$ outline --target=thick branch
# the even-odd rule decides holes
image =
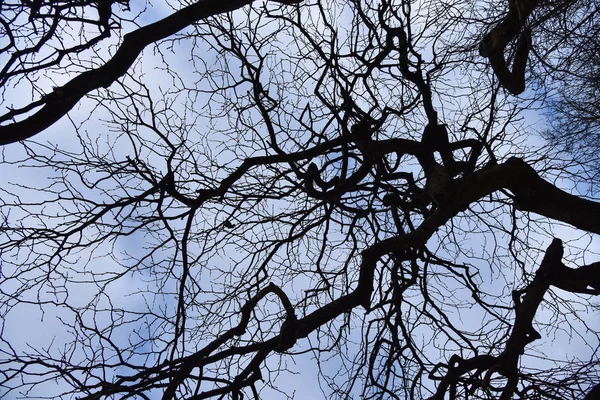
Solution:
[[[541,178],[534,169],[521,159],[513,157],[503,164],[487,167],[465,178],[455,181],[455,196],[452,203],[446,205],[438,218],[450,218],[457,213],[483,197],[501,189],[508,189],[514,194],[516,206],[523,211],[530,211],[554,220],[564,222],[582,230],[593,233],[600,233],[600,204],[568,193]]]
[[[552,219],[564,222],[582,230],[593,233],[600,233],[600,203],[595,202],[567,193],[541,178],[534,169],[518,158],[511,158],[504,165],[500,167],[503,171],[502,179],[505,183],[504,187],[510,190],[515,196],[517,206],[524,211],[530,211]]]
[[[103,87],[108,87],[120,77],[124,75],[145,47],[153,43],[170,36],[198,21],[215,15],[235,10],[252,3],[252,0],[201,0],[172,14],[166,18],[125,35],[123,42],[113,57],[105,64],[95,69],[87,71],[81,74],[35,103],[36,106],[42,106],[38,111],[21,121],[0,127],[0,145],[12,143],[32,137],[50,126],[69,112],[81,98],[91,91]],[[19,110],[12,110],[0,118],[2,122],[12,119],[29,111],[32,107],[26,107]]]
[[[453,181],[451,190],[453,194],[448,201],[441,204],[415,231],[378,242],[362,252],[358,284],[354,290],[305,316],[297,319],[291,304],[283,292],[273,285],[269,285],[250,300],[242,309],[240,323],[197,353],[164,367],[170,369],[178,365],[178,371],[166,388],[164,398],[171,398],[179,386],[190,374],[193,369],[236,355],[256,353],[255,364],[240,375],[243,382],[252,383],[251,377],[257,366],[269,353],[286,351],[294,345],[297,340],[305,337],[327,323],[359,306],[369,310],[375,271],[378,262],[384,255],[394,253],[399,260],[411,258],[404,250],[422,247],[439,228],[479,199],[501,189],[511,189],[520,208],[563,221],[592,232],[599,232],[600,205],[566,193],[545,181],[525,162],[515,157],[503,164],[486,167],[463,178]],[[498,372],[510,378],[505,393],[512,393],[517,378],[514,372],[514,366],[525,346],[537,337],[531,322],[548,286],[560,281],[557,285],[574,285],[580,288],[584,279],[589,279],[586,283],[596,288],[597,280],[592,279],[596,263],[573,270],[561,264],[562,246],[559,242],[554,242],[549,248],[539,271],[518,308],[514,328],[505,350],[498,357],[484,356],[452,362],[445,377],[441,378],[440,389],[434,398],[439,398],[456,379],[473,370],[485,370]],[[228,341],[244,333],[255,305],[268,293],[274,293],[280,297],[287,315],[279,335],[268,340],[241,347],[231,347],[215,354],[211,354]],[[231,391],[245,384],[239,379],[223,391]],[[585,219],[578,216],[582,210],[587,213]],[[114,389],[122,391],[124,387]]]
[[[533,327],[533,321],[539,307],[543,300],[544,296],[551,284],[551,277],[554,271],[562,265],[563,247],[561,239],[554,239],[547,249],[541,265],[532,281],[525,289],[513,292],[513,298],[515,302],[515,319],[512,331],[501,354],[496,357],[489,355],[477,356],[466,361],[457,356],[453,356],[450,360],[449,365],[437,365],[429,376],[440,381],[436,393],[430,400],[443,399],[449,387],[458,383],[459,379],[465,374],[476,369],[481,372],[487,368],[484,380],[471,379],[473,390],[479,387],[488,387],[492,375],[495,371],[508,379],[499,399],[504,400],[512,399],[518,383],[518,362],[520,357],[524,352],[527,345],[541,337]],[[433,375],[441,367],[447,367],[447,373],[441,378],[437,378]],[[520,296],[525,293],[522,302]]]
[[[524,28],[526,20],[532,12],[539,4],[539,0],[515,0],[509,2],[509,10],[504,19],[485,36],[480,43],[479,50],[481,56],[488,58],[493,69],[501,85],[511,93],[517,95],[523,92],[525,88],[525,81],[524,77],[526,64],[530,45],[530,38],[528,30]],[[509,43],[518,36],[519,36],[512,72],[508,67],[504,52]]]

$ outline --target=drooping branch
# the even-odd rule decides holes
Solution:
[[[523,92],[525,88],[525,68],[531,44],[530,33],[525,27],[525,22],[532,12],[539,5],[539,0],[514,0],[509,2],[509,10],[504,19],[489,32],[480,42],[479,51],[480,55],[488,58],[493,69],[501,85],[512,94],[517,95]],[[512,71],[509,68],[504,53],[509,43],[518,37],[515,56],[513,60]]]

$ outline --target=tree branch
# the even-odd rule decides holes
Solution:
[[[192,24],[208,17],[235,10],[252,3],[253,0],[202,0],[184,8],[161,20],[125,35],[123,42],[113,57],[105,64],[95,69],[82,73],[61,87],[55,89],[34,104],[42,107],[38,111],[21,121],[13,122],[8,125],[0,126],[0,145],[5,145],[27,139],[43,131],[68,113],[78,102],[82,97],[93,90],[103,87],[108,87],[120,77],[124,75],[145,47],[151,44],[174,34]],[[13,119],[17,116],[25,114],[29,111],[31,107],[25,107],[21,109],[14,109],[0,117],[0,123]]]

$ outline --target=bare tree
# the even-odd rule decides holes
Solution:
[[[569,6],[569,12],[579,16],[575,21],[562,21],[553,30],[549,29],[542,34],[551,40],[545,41],[546,46],[539,49],[542,58],[547,60],[536,76],[547,87],[552,88],[548,97],[549,106],[546,111],[549,118],[549,126],[542,132],[550,143],[572,155],[580,165],[580,174],[586,174],[593,190],[597,190],[597,179],[600,168],[597,154],[600,131],[600,110],[598,106],[600,95],[600,85],[597,80],[600,73],[600,16],[597,2],[580,2]]]
[[[335,1],[251,4],[209,0],[187,5],[170,16],[124,35],[108,62],[98,61],[93,43],[81,36],[91,51],[68,57],[71,67],[97,63],[26,107],[7,110],[0,131],[4,146],[2,198],[0,386],[7,396],[94,399],[115,398],[170,399],[295,397],[277,383],[294,370],[290,363],[305,352],[314,356],[322,390],[329,398],[526,399],[583,398],[598,381],[598,333],[593,314],[600,288],[593,235],[600,232],[600,204],[566,188],[557,160],[527,140],[531,129],[521,117],[537,93],[515,99],[494,62],[506,62],[505,46],[486,46],[483,59],[476,51],[506,14],[491,18],[494,4]],[[98,12],[97,22],[66,12],[52,18],[62,24],[95,24],[105,37],[119,19],[100,17],[100,3],[78,5]],[[58,142],[17,141],[37,135],[78,105],[83,109],[68,113],[71,129],[62,129]],[[45,337],[27,342],[26,318],[53,321]],[[32,11],[6,23],[31,29],[55,2]],[[57,52],[50,67],[42,64],[14,75],[39,78],[61,68]],[[546,6],[531,3],[530,15]],[[30,87],[41,88],[42,83],[30,77]]]

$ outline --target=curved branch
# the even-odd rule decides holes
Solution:
[[[441,378],[433,377],[440,380],[440,384],[434,396],[430,400],[443,399],[449,387],[457,384],[461,376],[476,369],[479,375],[483,370],[487,370],[483,382],[471,376],[469,380],[472,385],[472,389],[479,387],[488,387],[492,374],[496,372],[508,379],[499,400],[512,399],[519,380],[518,369],[518,363],[520,356],[524,354],[525,348],[529,343],[541,338],[540,334],[533,328],[533,321],[539,307],[543,300],[544,296],[551,284],[551,279],[549,279],[555,269],[560,267],[563,254],[562,240],[555,238],[547,249],[541,264],[532,281],[525,289],[512,293],[515,301],[515,319],[512,331],[501,354],[497,356],[485,355],[476,356],[468,360],[463,360],[458,356],[451,357],[448,365],[441,364],[435,367],[430,376],[434,374],[440,367],[446,367],[447,373]],[[522,293],[526,293],[523,300],[519,299]]]
[[[0,145],[5,145],[27,139],[43,131],[68,113],[78,102],[82,97],[93,90],[109,86],[119,78],[125,74],[145,47],[153,43],[170,36],[196,22],[211,16],[235,10],[252,3],[252,0],[202,0],[184,8],[161,20],[125,35],[123,42],[113,57],[105,64],[95,69],[82,73],[61,87],[55,89],[34,104],[42,107],[38,111],[21,121],[11,123],[0,127]],[[0,117],[0,122],[5,122],[28,112],[31,107],[25,107],[21,109],[14,109]],[[296,2],[292,1],[287,2],[279,0],[278,3],[291,4]]]
[[[530,39],[529,30],[524,29],[525,22],[534,9],[539,5],[539,0],[514,0],[509,2],[509,10],[504,19],[487,34],[485,36],[480,43],[479,48],[480,55],[488,58],[493,69],[501,85],[512,94],[517,95],[523,92],[525,88],[525,69],[530,47]],[[519,35],[516,52],[511,71],[505,58],[504,53],[509,43],[518,36]]]
[[[558,221],[564,222],[584,231],[600,234],[600,204],[568,193],[541,178],[534,169],[522,160],[513,157],[504,164],[503,173],[503,179],[508,181],[505,185],[515,196],[517,206],[524,211],[530,211]]]
[[[594,233],[600,233],[600,203],[590,201],[568,193],[541,178],[534,169],[521,159],[513,157],[502,164],[491,165],[460,179],[453,180],[450,197],[437,208],[435,212],[429,217],[413,232],[409,234],[390,238],[377,243],[377,247],[390,252],[395,249],[405,249],[410,246],[415,247],[425,243],[434,234],[436,230],[458,214],[480,199],[502,189],[510,190],[514,195],[516,204],[520,210],[533,212],[548,218],[567,223],[579,229]]]
[[[455,197],[453,204],[445,205],[441,213],[449,219],[458,211],[464,210],[470,204],[487,195],[501,189],[508,189],[515,195],[515,204],[520,210],[533,212],[548,218],[566,223],[582,230],[594,233],[600,233],[600,204],[568,193],[541,178],[534,169],[521,159],[512,157],[503,164],[487,167],[465,178],[455,181]]]

